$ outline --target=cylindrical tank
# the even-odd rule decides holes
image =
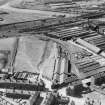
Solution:
[[[65,58],[62,58],[61,64],[60,75],[60,83],[63,83],[67,76],[68,70],[68,62],[66,61],[69,61]]]
[[[53,79],[54,81],[58,81],[59,83],[60,71],[61,59],[62,58],[57,58],[56,61],[54,70]]]
[[[54,75],[56,73],[60,74],[60,70],[61,62],[61,58],[57,58],[56,61],[54,71]]]
[[[66,67],[67,69],[66,59],[64,58],[62,58],[61,63],[61,68],[60,66],[61,70],[60,68],[60,74],[65,73],[67,72]]]

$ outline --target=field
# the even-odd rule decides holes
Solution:
[[[27,38],[21,38],[20,40],[19,47],[16,59],[16,71],[25,71],[36,72],[37,70],[37,65],[43,53],[45,45],[45,42],[41,41],[34,37],[27,37],[29,38],[25,37]]]
[[[49,61],[47,65],[45,65],[46,59],[48,59],[50,55],[52,46],[53,44],[53,42],[49,41],[44,41],[39,39],[35,37],[23,37],[25,38],[20,38],[20,42],[18,51],[16,59],[15,70],[18,71],[25,71],[36,72],[43,71],[43,74],[46,78],[46,75],[49,79],[49,77],[51,78],[52,73],[50,73],[53,71],[53,60],[54,62],[53,58],[52,61],[50,58],[51,61],[49,65]],[[52,71],[50,72],[48,71]]]
[[[51,41],[47,41],[41,40],[33,36],[31,37],[21,37],[20,40],[19,44],[18,51],[16,58],[16,60],[14,64],[15,64],[15,71],[23,71],[38,72],[43,71],[43,76],[49,78],[50,76],[50,80],[52,75],[53,69],[54,59],[50,59],[49,58],[52,52],[52,49],[50,48],[53,48],[53,42]],[[7,38],[9,39],[4,39],[0,40],[0,50],[8,50],[13,51],[13,47],[15,39],[16,38]],[[46,61],[49,59],[50,61],[49,63],[49,60],[46,64]]]

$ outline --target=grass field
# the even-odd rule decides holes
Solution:
[[[14,70],[19,71],[26,71],[35,72],[39,71],[37,72],[43,71],[43,76],[48,78],[51,79],[53,71],[54,65],[54,57],[51,57],[49,56],[51,56],[52,51],[53,53],[52,49],[54,48],[53,46],[53,42],[51,41],[47,41],[39,40],[38,38],[34,37],[24,37],[26,38],[21,38],[20,40],[19,49],[17,54],[15,67],[16,69]],[[50,58],[49,60],[49,57],[50,57]]]
[[[25,71],[36,72],[37,70],[37,65],[43,53],[44,48],[45,46],[45,42],[37,39],[38,38],[32,37],[24,37],[26,38],[21,38],[20,40],[19,49],[17,54],[16,63],[16,71]]]

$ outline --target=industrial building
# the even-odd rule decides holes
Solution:
[[[60,0],[56,1],[52,0],[48,1],[48,0],[42,1],[44,0],[39,0],[34,6],[40,1],[40,6],[35,10],[31,11],[37,11],[43,13],[52,13],[52,16],[48,16],[47,18],[41,19],[36,19],[19,22],[12,22],[14,23],[6,22],[1,18],[0,29],[0,45],[1,43],[0,50],[0,104],[3,105],[69,105],[70,101],[70,96],[76,97],[77,93],[81,96],[90,92],[96,91],[102,94],[105,94],[104,90],[105,86],[104,87],[105,81],[105,26],[105,22],[104,18],[105,18],[104,4],[99,4],[95,8],[93,4],[89,6],[85,4],[79,4],[80,0],[78,1],[73,0],[67,1]],[[39,64],[34,65],[33,59],[29,58],[29,56],[22,56],[27,57],[29,61],[27,61],[35,72],[31,72],[31,70],[26,71],[24,67],[24,70],[16,71],[16,59],[19,48],[20,41],[21,37],[27,37],[25,36],[36,37],[41,40],[46,41],[52,41],[52,43],[56,43],[54,47],[56,46],[56,51],[52,50],[53,46],[49,46],[52,48],[47,49],[48,46],[43,48],[43,50],[47,50],[41,55],[41,61],[37,62],[43,62],[40,64],[43,67],[41,68],[37,65]],[[52,74],[49,80],[43,77],[45,72],[47,76],[46,70],[51,62],[52,59],[54,63],[53,70],[49,70],[48,72]],[[4,43],[8,40],[5,39],[15,38],[12,44],[11,42],[12,47],[5,47],[10,45]],[[60,95],[60,90],[66,88],[68,93],[64,96]],[[26,6],[29,5],[28,9],[30,9],[32,2],[24,1],[21,4]],[[0,15],[9,15],[9,13],[1,11]],[[31,46],[32,41],[28,43],[31,45],[27,46],[32,50],[34,45]],[[31,54],[29,48],[27,51],[30,56]],[[46,5],[46,10],[45,10],[41,8]],[[41,46],[38,46],[36,50],[39,48],[41,49]],[[38,51],[35,55],[33,56],[38,56]],[[3,46],[6,48],[1,47],[3,42]],[[21,6],[20,4],[20,9],[22,9]],[[19,9],[19,7],[15,8],[17,7],[14,8]],[[41,69],[44,67],[46,69]],[[26,49],[26,47],[23,48]]]

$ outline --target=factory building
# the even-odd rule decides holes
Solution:
[[[59,54],[60,56],[56,59],[54,71],[53,76],[53,82],[55,83],[62,84],[68,77],[68,76],[71,72],[71,66],[70,61],[67,57],[67,54],[66,53],[62,53],[62,50],[59,50]]]
[[[68,70],[69,68],[68,67],[69,63],[68,65],[69,60],[65,58],[63,58],[61,64],[60,77],[60,83],[63,83],[66,78],[67,78],[68,74]]]
[[[61,57],[60,57],[56,59],[55,64],[54,70],[53,77],[54,82],[59,82],[60,80],[59,76],[60,76],[61,63]]]
[[[105,22],[104,18],[98,18],[100,19],[95,19],[91,22],[89,22],[89,26],[92,30],[96,31],[101,34],[104,35],[105,35]]]

